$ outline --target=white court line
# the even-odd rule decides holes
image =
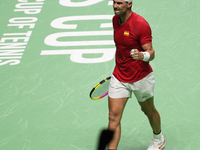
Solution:
[[[109,5],[113,5],[113,1],[109,1],[108,4]]]

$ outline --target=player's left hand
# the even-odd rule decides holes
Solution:
[[[138,49],[134,49],[134,55],[131,55],[134,60],[140,60],[144,58],[144,57],[143,53],[139,52],[139,50]],[[130,52],[130,54],[131,54],[131,53]]]

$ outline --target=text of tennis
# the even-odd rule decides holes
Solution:
[[[0,40],[0,66],[3,65],[9,64],[10,65],[16,65],[20,63],[22,57],[27,45],[32,33],[32,30],[35,26],[36,21],[37,23],[38,18],[34,17],[17,17],[15,18],[11,18],[9,21],[8,27],[12,27],[13,29],[17,28],[18,32],[12,33],[4,33],[3,36]],[[38,14],[40,13],[43,6],[45,0],[37,0],[34,2],[28,2],[28,0],[18,0],[19,3],[15,5],[15,7],[14,11],[17,12],[22,12],[26,15],[33,15]]]

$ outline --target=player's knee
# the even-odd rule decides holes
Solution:
[[[109,112],[109,121],[112,122],[116,120],[116,116],[113,112]]]
[[[141,108],[141,109],[146,116],[152,116],[152,115],[154,111],[153,109],[149,108]]]
[[[109,122],[115,122],[115,123],[119,122],[119,119],[117,118],[119,118],[117,113],[115,113],[111,111],[109,113]]]

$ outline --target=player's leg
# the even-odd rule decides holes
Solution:
[[[114,135],[112,140],[111,141],[108,145],[108,149],[112,149],[113,150],[117,149],[118,144],[120,139],[121,133],[121,125],[120,123],[124,108],[127,102],[128,98],[113,98],[109,97],[108,99],[109,105],[109,119],[108,130],[110,130],[114,131]]]
[[[161,121],[160,116],[154,105],[154,86],[155,80],[154,82],[154,77],[153,73],[148,74],[146,77],[135,83],[134,82],[134,86],[136,90],[134,90],[134,93],[141,107],[141,109],[148,118],[153,131],[154,132],[153,137],[151,144],[148,149],[149,150],[154,150],[163,149],[165,146],[165,141],[161,131]]]
[[[148,118],[154,134],[153,134],[154,136],[148,149],[146,150],[160,150],[164,149],[166,143],[161,131],[161,125],[160,116],[154,105],[154,97],[152,97],[143,102],[139,102],[140,105],[142,110]]]
[[[141,107],[141,109],[148,118],[151,126],[153,130],[154,133],[157,134],[161,132],[161,125],[160,116],[154,105],[154,97],[152,97],[143,102],[139,102],[139,103]]]
[[[131,93],[126,84],[121,82],[112,75],[111,78],[108,95],[109,111],[109,119],[108,130],[110,130],[114,131],[114,134],[113,139],[108,145],[108,149],[112,149],[113,150],[117,149],[117,145],[118,145],[120,139],[121,129],[121,125],[120,123],[124,108],[126,104],[129,97],[131,97]]]
[[[141,110],[145,113],[149,120],[149,121],[154,133],[158,133],[161,131],[160,122],[160,116],[154,105],[154,84],[155,82],[153,73],[151,73],[142,79],[134,83],[132,87],[134,93],[141,107]]]

